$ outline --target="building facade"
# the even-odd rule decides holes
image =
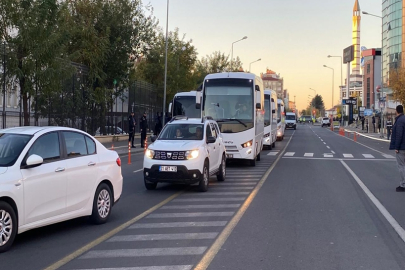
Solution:
[[[284,99],[284,81],[283,79],[280,75],[273,71],[267,68],[266,73],[261,73],[261,78],[262,78],[265,89],[268,89],[275,90],[279,99]]]
[[[375,109],[379,107],[378,98],[379,91],[377,87],[381,82],[381,49],[369,49],[362,52],[364,60],[363,79],[364,97],[363,106],[369,109]]]

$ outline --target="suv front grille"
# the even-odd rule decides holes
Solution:
[[[185,151],[155,151],[155,154],[153,159],[160,160],[185,160]]]

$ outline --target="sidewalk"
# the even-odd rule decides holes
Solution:
[[[372,133],[374,132],[367,133],[367,131],[361,129],[361,125],[359,125],[357,129],[355,126],[347,126],[344,128],[346,132],[350,132],[351,133],[355,132],[356,134],[370,139],[386,142],[390,142],[391,141],[387,140],[387,134],[383,134],[384,137],[382,139],[380,133]]]
[[[114,150],[120,155],[124,155],[128,154],[128,139],[126,140],[116,142],[112,142],[102,143],[106,148],[110,150]],[[143,151],[145,149],[141,148],[140,139],[140,134],[136,134],[135,137],[134,141],[136,148],[131,148],[131,154],[144,152]],[[147,134],[148,146],[151,142],[150,137],[153,134]]]

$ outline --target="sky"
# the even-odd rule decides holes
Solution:
[[[332,84],[334,88],[334,105],[339,103],[339,87],[341,80],[341,63],[340,58],[327,58],[328,55],[342,56],[344,48],[352,45],[352,17],[355,0],[199,0],[169,0],[169,31],[179,28],[180,35],[185,34],[187,39],[191,39],[193,44],[196,48],[200,58],[211,54],[215,51],[220,51],[230,55],[232,43],[247,35],[246,40],[234,44],[234,57],[239,56],[243,64],[244,71],[249,69],[249,63],[261,58],[261,61],[251,64],[251,72],[260,75],[268,68],[280,74],[284,79],[284,89],[288,90],[291,102],[295,100],[298,110],[306,108],[310,99],[308,95],[314,96],[314,92],[310,88],[315,89],[317,94],[322,96],[327,109],[332,108]],[[361,22],[361,45],[370,48],[381,48],[381,20],[373,16],[362,15]],[[166,29],[167,0],[143,0],[143,4],[150,4],[153,8],[154,15],[159,21],[159,25],[162,29]],[[359,0],[361,11],[381,16],[382,5],[381,0]],[[343,83],[346,77],[347,67],[343,63]],[[326,65],[334,69],[334,84],[332,70],[322,67]]]

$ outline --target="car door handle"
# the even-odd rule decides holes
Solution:
[[[61,172],[65,171],[65,168],[62,168],[60,167],[56,169],[55,172]]]
[[[93,162],[89,162],[88,165],[89,166],[95,166],[97,164]]]

